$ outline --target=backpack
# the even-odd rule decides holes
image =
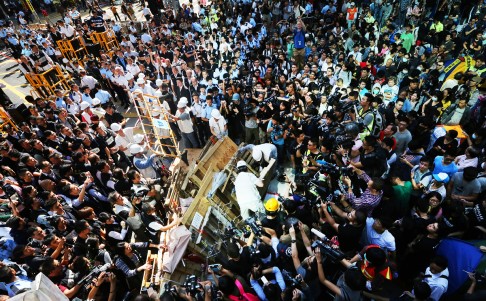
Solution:
[[[229,299],[233,301],[260,301],[260,299],[255,295],[254,294],[245,292],[242,285],[239,281],[240,280],[235,280],[235,284],[237,287],[239,291],[241,296],[239,297],[231,295],[227,297],[229,298]]]

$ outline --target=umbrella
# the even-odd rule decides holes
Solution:
[[[221,171],[214,174],[213,179],[212,187],[207,196],[208,198],[212,198],[212,197],[218,188],[223,184],[224,184],[227,178],[227,176],[225,172]]]

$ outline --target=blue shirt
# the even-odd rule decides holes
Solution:
[[[442,172],[447,173],[450,178],[458,171],[458,169],[455,163],[453,162],[448,165],[443,165],[443,163],[442,161],[444,157],[442,156],[437,156],[434,161],[434,165],[435,165],[433,172],[433,174],[437,174]]]
[[[95,97],[99,99],[101,104],[105,104],[105,103],[109,102],[109,101],[111,97],[110,93],[104,90],[102,90],[100,89],[95,95]]]
[[[204,118],[209,119],[211,118],[211,113],[213,109],[217,109],[217,105],[213,102],[211,106],[210,106],[206,104],[205,105],[203,109],[202,116],[200,117]]]
[[[305,46],[305,31],[303,30],[296,30],[298,29],[294,30],[294,48],[297,49],[303,49]]]
[[[65,101],[62,98],[58,97],[57,97],[55,101],[56,106],[58,109],[63,108],[67,109],[65,108],[67,108]]]

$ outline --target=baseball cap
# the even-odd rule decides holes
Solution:
[[[130,153],[134,155],[139,153],[143,152],[143,147],[138,144],[132,144],[129,149]]]
[[[117,123],[114,123],[110,125],[111,130],[112,130],[116,132],[120,131],[122,129],[121,125]]]
[[[434,174],[433,175],[434,179],[439,182],[441,182],[445,184],[447,184],[449,181],[449,177],[447,173],[446,173],[440,172],[442,173]]]

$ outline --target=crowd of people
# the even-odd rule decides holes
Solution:
[[[256,163],[264,166],[275,158],[280,180],[290,182],[292,195],[263,201],[257,188],[264,185],[244,161],[238,162],[234,189],[245,222],[226,232],[224,246],[229,258],[220,258],[192,285],[167,285],[159,300],[380,300],[441,300],[449,289],[448,256],[436,255],[436,246],[448,235],[466,240],[482,239],[486,233],[486,100],[481,89],[486,73],[485,55],[486,5],[481,1],[388,1],[255,1],[190,2],[172,10],[168,2],[144,1],[105,8],[90,6],[90,16],[83,18],[76,7],[68,7],[63,17],[45,31],[31,29],[22,22],[1,25],[0,36],[24,74],[45,72],[58,65],[71,76],[70,91],[38,89],[39,98],[25,97],[30,106],[21,115],[25,120],[15,126],[3,125],[0,146],[0,218],[8,231],[0,240],[0,300],[28,290],[39,271],[51,279],[70,300],[148,300],[155,297],[139,293],[143,272],[153,268],[144,261],[147,250],[165,249],[159,234],[180,225],[180,214],[163,207],[169,178],[166,169],[169,162],[150,152],[153,137],[144,135],[123,116],[136,105],[140,92],[159,98],[152,115],[165,114],[181,152],[227,137],[251,150]],[[454,300],[484,300],[485,292],[476,288],[479,276],[468,270],[471,285],[453,295]],[[85,46],[89,53],[79,61],[62,56],[56,41],[68,39],[77,47]],[[90,32],[114,31],[120,48],[107,51],[90,39]],[[456,59],[471,64],[459,72],[451,71],[450,62]],[[166,145],[173,143],[168,132],[160,134]],[[142,11],[143,20],[137,20],[133,9]],[[241,231],[250,234],[245,241],[238,238]],[[56,75],[46,75],[46,80],[56,83]]]

